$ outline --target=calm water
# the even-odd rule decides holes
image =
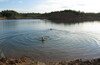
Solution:
[[[15,57],[26,56],[37,59],[37,60],[52,61],[59,61],[66,60],[81,59],[79,58],[85,59],[100,58],[100,23],[99,21],[89,22],[80,23],[72,24],[63,24],[51,23],[51,22],[47,20],[31,19],[22,19],[20,20],[0,20],[0,56],[3,57]],[[40,41],[40,37],[42,37],[42,36],[46,38],[46,41],[42,42]],[[54,30],[50,30],[51,27]]]

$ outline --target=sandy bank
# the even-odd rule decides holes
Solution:
[[[0,61],[0,65],[100,65],[100,58],[98,59],[89,60],[83,61],[80,59],[76,59],[78,60],[68,62],[64,61],[60,62],[44,62],[36,61],[26,57],[23,57],[19,58],[1,58]]]
[[[0,20],[5,20],[7,18],[3,17],[0,17]]]

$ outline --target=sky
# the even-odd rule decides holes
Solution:
[[[96,12],[94,13],[100,12],[100,6],[99,8],[100,4],[100,0],[0,0],[0,11],[5,10],[14,10],[18,12],[25,13],[25,12],[28,13],[29,12],[42,13],[54,11],[66,10],[70,10],[68,9],[73,10],[85,12]]]

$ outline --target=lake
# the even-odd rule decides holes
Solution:
[[[17,20],[0,20],[0,57],[16,57],[27,56],[34,59],[42,61],[62,61],[67,60],[67,61],[71,60],[80,59],[87,59],[100,58],[100,21],[92,21],[94,22],[89,21],[80,23],[69,24],[61,23],[53,23],[53,22],[49,20],[31,19],[19,19]],[[45,41],[40,41],[40,38],[43,37],[47,40]]]

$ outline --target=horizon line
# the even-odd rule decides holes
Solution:
[[[100,13],[100,12],[88,12],[77,10],[70,9],[58,10],[47,12],[22,12],[12,9],[3,9],[5,10],[1,10],[0,12],[4,11],[9,10],[15,11],[19,13],[39,13],[43,14],[44,13],[48,13],[60,11],[69,10],[78,12],[89,13]]]

